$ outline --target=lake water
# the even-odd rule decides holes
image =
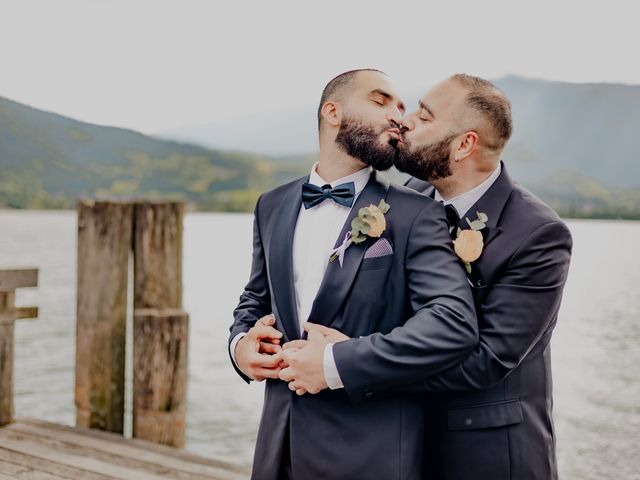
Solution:
[[[560,317],[553,341],[553,355],[558,457],[562,480],[640,480],[640,222],[568,221],[574,237],[574,253]],[[252,216],[248,214],[186,214],[184,234],[184,306],[190,315],[187,449],[201,454],[250,465],[262,401],[262,384],[246,385],[231,368],[226,349],[231,314],[250,270]],[[33,266],[41,269],[38,288],[18,290],[17,305],[39,305],[39,320],[20,320],[16,326],[15,397],[16,414],[73,425],[75,421],[74,392],[76,236],[76,216],[74,211],[4,211],[0,211],[0,268]]]

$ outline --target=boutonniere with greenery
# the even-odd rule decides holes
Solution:
[[[453,240],[455,252],[464,264],[466,270],[469,275],[472,271],[471,263],[477,260],[481,255],[484,245],[483,237],[481,230],[485,228],[488,217],[485,213],[477,212],[477,219],[472,221],[467,218],[465,218],[471,229],[465,230],[458,228],[456,234],[456,238]]]
[[[386,220],[384,215],[389,211],[390,207],[382,198],[377,206],[372,204],[359,210],[357,216],[353,218],[351,225],[352,229],[346,234],[342,244],[331,252],[329,261],[332,262],[338,259],[342,268],[344,255],[347,248],[352,244],[359,244],[365,241],[368,237],[379,238],[386,229]]]

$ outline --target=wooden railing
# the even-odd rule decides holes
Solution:
[[[14,324],[16,320],[34,318],[38,316],[38,307],[15,307],[15,289],[20,288],[37,286],[38,270],[32,267],[31,269],[6,269],[0,270],[0,426],[14,422],[13,376],[14,368]]]

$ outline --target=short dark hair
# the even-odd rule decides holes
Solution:
[[[513,128],[511,110],[511,103],[504,93],[491,82],[480,77],[464,74],[455,74],[449,79],[457,82],[469,91],[466,101],[468,106],[481,114],[484,118],[488,120],[494,131],[495,135],[495,139],[486,139],[488,147],[498,150],[502,150],[507,142],[511,138]]]
[[[371,72],[377,72],[386,75],[385,73],[379,70],[370,68],[364,68],[362,69],[356,69],[345,72],[338,75],[328,82],[324,88],[321,97],[317,113],[318,123],[318,129],[320,130],[322,119],[322,108],[325,103],[330,100],[336,99],[355,78],[360,72],[370,71]]]

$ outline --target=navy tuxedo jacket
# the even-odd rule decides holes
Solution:
[[[370,371],[394,369],[399,380],[410,383],[445,370],[460,362],[477,343],[477,326],[473,302],[464,271],[454,254],[442,205],[403,186],[390,185],[374,172],[357,200],[336,244],[340,244],[359,209],[384,199],[391,207],[386,215],[387,227],[383,235],[393,245],[393,255],[364,259],[365,250],[376,240],[368,238],[363,244],[351,245],[346,251],[342,268],[337,261],[329,263],[308,320],[335,328],[352,337],[366,336],[376,332],[388,335],[369,347],[378,353],[366,361]],[[283,381],[267,379],[263,411],[254,458],[252,479],[276,480],[284,449],[289,444],[293,477],[304,479],[357,479],[412,480],[421,477],[424,427],[422,397],[412,394],[356,402],[367,395],[350,397],[346,390],[325,390],[316,395],[296,396]],[[235,312],[230,338],[249,330],[260,317],[273,312],[285,342],[300,337],[292,273],[292,242],[301,202],[301,188],[307,177],[272,190],[260,197],[255,212],[252,272]],[[336,352],[339,362],[350,361]]]
[[[362,357],[354,356],[349,364],[341,365],[338,358],[336,363],[347,390],[358,396],[366,388],[372,398],[406,392],[427,392],[425,407],[425,478],[439,480],[548,480],[557,478],[554,429],[552,415],[552,388],[550,344],[569,267],[572,239],[569,230],[552,209],[513,180],[503,164],[500,177],[466,214],[473,220],[479,210],[488,216],[484,250],[468,276],[478,315],[480,341],[476,348],[459,364],[418,384],[391,386],[393,371],[385,377],[366,376],[366,369],[354,368]],[[407,181],[407,186],[433,197],[434,186],[414,178]],[[346,350],[353,350],[348,341],[339,346]],[[468,228],[467,222],[462,218],[460,228]]]

